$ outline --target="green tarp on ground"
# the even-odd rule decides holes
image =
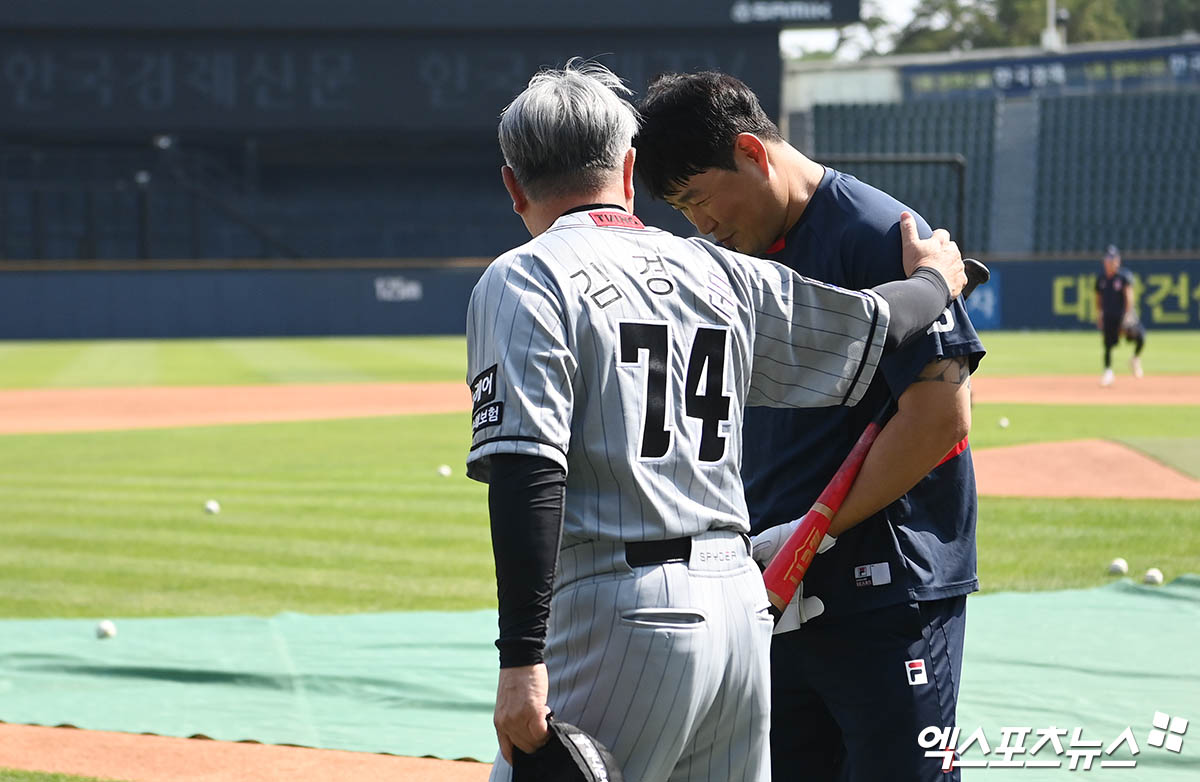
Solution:
[[[1094,759],[1092,771],[1068,771],[1071,735],[1060,740],[1065,753],[1056,756],[1052,747],[1044,748],[1034,759],[1063,762],[1063,769],[993,768],[963,774],[965,779],[1010,779],[1025,782],[1090,778],[1132,781],[1179,782],[1200,780],[1200,576],[1184,576],[1163,587],[1138,586],[1126,580],[1096,589],[1033,593],[1008,593],[971,597],[968,602],[966,651],[958,717],[963,737],[981,727],[992,751],[987,757],[969,750],[965,757],[981,761],[1003,760],[995,751],[1003,726],[1033,728],[1024,746],[1033,748],[1039,730],[1080,728],[1080,742],[1101,741],[1105,750],[1129,727],[1140,749],[1136,758],[1123,750]],[[1192,724],[1183,736],[1180,754],[1147,744],[1155,712],[1189,720]],[[1098,768],[1101,760],[1136,759],[1136,768]]]
[[[118,636],[98,641],[93,620],[0,620],[0,721],[264,742],[401,754],[490,760],[496,750],[490,710],[495,689],[494,611],[457,613],[401,613],[336,616],[283,615],[267,618],[117,619]],[[959,713],[960,741],[980,730],[992,752],[969,749],[963,759],[995,763],[1004,727],[1028,727],[1027,751],[1051,728],[1067,730],[1061,755],[1048,743],[1034,759],[1062,763],[1062,769],[996,768],[965,772],[966,779],[1054,780],[1085,773],[1087,778],[1170,781],[1200,779],[1200,726],[1178,733],[1183,720],[1200,721],[1200,577],[1188,576],[1159,589],[1122,582],[1091,590],[975,596],[968,603],[968,639]],[[1113,754],[1094,757],[1091,771],[1069,772],[1071,738],[1077,727],[1081,741],[1100,741],[1106,750],[1128,727],[1140,750],[1134,757],[1126,744]],[[1151,733],[1156,712],[1175,718],[1153,747]],[[1136,760],[1135,769],[1100,768],[1101,761]],[[1167,747],[1181,741],[1181,753]]]
[[[203,735],[210,738],[448,758],[492,759],[496,744],[491,719],[496,684],[495,611],[457,613],[399,613],[327,616],[284,614],[269,618],[238,617],[116,620],[117,636],[100,641],[95,637],[95,622],[83,620],[0,621],[0,721],[179,736]]]

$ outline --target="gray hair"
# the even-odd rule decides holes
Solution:
[[[526,88],[502,111],[498,133],[501,150],[517,181],[531,199],[542,199],[599,190],[615,170],[619,171],[638,127],[638,111],[624,98],[632,93],[612,71],[598,63],[572,58],[562,70],[546,69],[534,75]]]

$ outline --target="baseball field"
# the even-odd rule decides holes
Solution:
[[[0,343],[0,496],[4,544],[0,549],[0,618],[18,620],[262,616],[291,612],[318,615],[495,609],[485,488],[465,478],[462,467],[469,439],[464,346],[460,338],[325,338],[319,339]],[[974,380],[973,443],[979,477],[979,568],[984,594],[1085,588],[1109,584],[1108,563],[1118,555],[1128,561],[1131,579],[1156,566],[1169,581],[1200,568],[1200,333],[1151,333],[1144,359],[1148,377],[1131,378],[1124,345],[1117,352],[1118,382],[1110,389],[1098,388],[1099,337],[1092,333],[988,333],[983,334],[989,353]],[[0,770],[0,782],[76,779],[51,773]],[[21,760],[0,741],[0,765],[53,770],[53,757],[42,765]],[[15,652],[0,646],[0,693]],[[219,513],[205,512],[208,500],[219,502]]]

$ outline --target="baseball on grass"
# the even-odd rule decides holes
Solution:
[[[1115,575],[1124,575],[1128,573],[1128,564],[1124,558],[1118,557],[1113,559],[1108,568],[1108,573]]]
[[[112,638],[118,633],[115,624],[110,620],[102,620],[97,625],[95,631],[97,638],[102,639]]]
[[[1010,422],[1007,417],[1001,417],[998,422],[998,425],[1002,428],[1008,428]]]
[[[221,508],[219,502],[213,499],[205,501],[204,508],[205,512],[211,514],[216,514],[220,512]]]
[[[1144,583],[1152,585],[1162,585],[1164,581],[1164,576],[1160,569],[1151,567],[1147,570],[1143,578]]]
[[[450,477],[452,471],[450,466],[445,464],[441,464],[437,469],[438,473],[443,477]]]

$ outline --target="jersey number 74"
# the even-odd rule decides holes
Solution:
[[[723,392],[728,330],[722,328],[698,327],[693,338],[685,375],[684,392],[684,408],[686,415],[701,421],[701,435],[698,457],[701,462],[717,462],[725,455],[726,443],[722,423],[729,420],[731,398]],[[669,391],[669,327],[667,323],[625,321],[620,323],[620,347],[619,360],[622,365],[641,365],[643,351],[648,354],[641,444],[639,454],[642,459],[658,459],[666,456],[672,446],[672,432],[667,426],[667,402]]]

